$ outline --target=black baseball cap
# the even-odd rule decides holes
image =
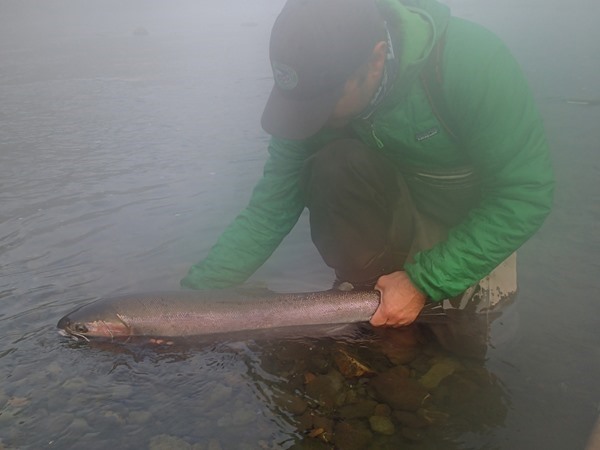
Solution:
[[[262,116],[262,126],[269,134],[286,139],[304,139],[313,135],[323,127],[331,115],[336,104],[342,96],[345,83],[356,70],[367,61],[376,43],[384,39],[385,33],[384,22],[373,0],[288,0],[273,26],[270,42],[270,57],[274,80],[274,85]]]

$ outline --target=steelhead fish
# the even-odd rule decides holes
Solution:
[[[257,295],[228,290],[213,291],[179,291],[145,294],[135,294],[99,300],[81,307],[61,318],[57,325],[63,335],[86,340],[93,338],[124,339],[137,336],[162,337],[179,337],[298,326],[344,324],[368,321],[379,305],[380,295],[378,291],[345,291],[333,290],[303,293]],[[438,315],[435,311],[424,310],[417,320],[430,320]]]

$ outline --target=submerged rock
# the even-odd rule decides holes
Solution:
[[[338,404],[339,395],[343,387],[344,380],[342,376],[339,372],[333,370],[325,375],[318,375],[307,384],[305,388],[306,394],[311,398],[315,400],[318,404],[327,409],[331,409]]]
[[[393,435],[395,432],[395,427],[393,423],[389,417],[383,416],[378,416],[377,415],[369,417],[369,423],[372,430],[378,433],[386,435]]]
[[[429,390],[435,389],[443,379],[451,375],[456,371],[462,368],[461,363],[454,359],[450,358],[441,358],[436,362],[435,362],[425,374],[421,377],[419,381],[422,386]]]
[[[404,411],[394,411],[393,415],[398,422],[403,425],[410,428],[423,428],[428,426],[431,423],[418,415],[412,412]]]
[[[387,404],[394,409],[409,411],[416,411],[423,406],[425,399],[429,397],[429,392],[416,381],[407,377],[406,373],[395,368],[380,374],[371,380],[370,384],[374,389],[378,400]]]
[[[153,437],[150,439],[149,448],[151,450],[170,450],[174,449],[183,450],[195,450],[200,447],[193,446],[184,440],[178,437],[165,434],[161,434]]]
[[[378,405],[376,401],[368,399],[362,399],[355,403],[345,405],[339,408],[338,411],[339,416],[344,419],[348,419],[367,418],[374,414],[375,409]]]
[[[296,416],[301,415],[305,412],[308,406],[306,401],[299,397],[295,395],[284,392],[274,395],[274,402],[277,406],[286,411]]]
[[[418,429],[407,427],[403,427],[400,431],[401,435],[405,438],[411,441],[417,442],[422,440],[424,437],[424,432],[422,429]]]
[[[361,422],[354,421],[348,422],[342,421],[335,426],[334,433],[335,448],[342,450],[362,450],[368,448],[373,438],[371,431]]]
[[[336,350],[333,355],[334,361],[339,372],[346,378],[356,378],[366,376],[371,376],[375,374],[375,371],[359,360],[355,355],[352,355],[347,351],[341,348]]]

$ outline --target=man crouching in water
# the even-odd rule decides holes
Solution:
[[[181,286],[196,289],[229,287],[242,283],[265,262],[295,224],[304,208],[309,208],[312,239],[326,263],[336,271],[336,287],[350,289],[378,289],[381,293],[381,304],[371,319],[372,326],[405,326],[411,324],[427,302],[437,302],[447,311],[455,310],[487,313],[498,310],[500,301],[512,298],[516,291],[515,251],[539,228],[552,207],[553,175],[542,123],[529,89],[516,62],[500,39],[478,25],[451,16],[447,7],[433,0],[289,0],[274,24],[269,45],[274,85],[262,117],[262,126],[272,137],[263,176],[256,186],[248,205],[223,233],[207,257],[190,269]]]

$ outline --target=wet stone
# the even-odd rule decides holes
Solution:
[[[456,371],[461,369],[462,365],[457,360],[450,358],[441,358],[439,361],[435,362],[425,374],[419,380],[422,386],[429,390],[435,389],[440,383],[444,379],[451,375]]]
[[[86,433],[91,431],[91,427],[85,419],[76,416],[67,428],[69,432],[78,435]]]
[[[463,376],[463,374],[453,374],[445,379],[444,380],[443,386],[447,387],[447,397],[450,402],[462,402],[476,397],[480,395],[482,390],[477,384]]]
[[[384,404],[379,404],[375,407],[374,414],[372,415],[388,417],[391,415],[391,409],[388,405]]]
[[[81,390],[87,386],[88,384],[86,380],[84,378],[80,377],[74,377],[67,380],[62,384],[62,388],[71,391],[76,391]]]
[[[337,403],[339,397],[338,396],[343,386],[343,377],[336,371],[331,371],[326,375],[318,375],[309,383],[305,387],[306,394],[322,406],[328,409],[332,409]]]
[[[116,397],[120,399],[127,398],[131,396],[133,391],[133,387],[131,385],[127,384],[118,384],[120,385],[116,385],[112,388],[111,393],[114,397]]]
[[[375,374],[374,370],[368,366],[356,356],[341,348],[334,352],[333,356],[335,364],[339,372],[346,378],[355,378],[365,376],[371,376]]]
[[[7,424],[16,422],[18,419],[18,411],[13,410],[9,409],[6,409],[1,412],[0,417],[0,424]]]
[[[146,411],[132,411],[128,414],[127,418],[127,422],[130,423],[138,424],[142,424],[146,423],[151,419],[152,415],[150,412]]]
[[[334,432],[334,439],[336,448],[340,450],[362,450],[368,447],[373,437],[372,433],[362,422],[352,421],[347,422],[343,421],[338,423],[335,427]]]
[[[448,414],[438,410],[431,408],[419,408],[417,411],[417,415],[421,418],[428,422],[429,425],[439,424],[443,423],[448,420],[449,416]]]
[[[169,450],[173,449],[184,450],[192,450],[192,445],[180,438],[173,436],[162,434],[151,438],[149,445],[149,450]]]
[[[311,370],[317,373],[321,374],[325,374],[331,369],[330,361],[326,358],[320,355],[310,358],[309,362],[309,366]]]
[[[220,406],[230,399],[233,391],[232,387],[217,383],[210,391],[210,393],[205,400],[203,405],[206,410],[216,407]]]
[[[207,449],[208,450],[222,450],[222,447],[218,439],[211,439],[208,444]]]
[[[277,394],[274,399],[275,404],[282,409],[296,416],[301,415],[306,411],[308,405],[306,401],[299,397],[288,393],[282,392],[284,393]]]
[[[407,364],[414,360],[420,354],[420,341],[422,337],[416,327],[410,327],[403,329],[387,329],[377,330],[380,335],[380,340],[378,344],[381,352],[395,365]]]
[[[393,423],[389,417],[381,416],[376,416],[369,417],[369,422],[371,429],[375,432],[386,435],[393,435],[395,432],[395,427]]]
[[[461,372],[461,376],[473,382],[482,388],[488,388],[493,386],[497,384],[498,380],[494,374],[489,372],[486,368],[481,366],[481,365],[470,362],[465,363],[465,365],[467,370]]]
[[[54,361],[53,361],[46,367],[46,371],[50,374],[55,375],[57,375],[63,372],[63,370],[61,366],[58,362]]]
[[[415,411],[423,405],[425,400],[429,395],[428,391],[420,385],[417,381],[408,378],[404,375],[393,369],[380,374],[371,380],[371,385],[374,389],[378,400],[387,404],[394,409],[410,411]]]
[[[331,450],[331,445],[330,445],[319,439],[309,437],[305,437],[302,441],[295,444],[289,450]]]
[[[307,410],[301,415],[297,418],[297,425],[299,429],[303,431],[311,429],[313,426],[314,412],[311,410]]]
[[[328,417],[316,415],[313,418],[313,425],[314,429],[322,429],[324,434],[325,433],[330,436],[333,431],[333,426],[334,424],[332,419]]]
[[[421,429],[412,428],[408,427],[402,427],[400,431],[401,435],[405,438],[411,441],[416,442],[423,440],[424,436],[425,435],[423,430]]]
[[[256,415],[254,411],[248,408],[244,408],[237,410],[233,413],[232,418],[232,424],[235,426],[243,426],[252,423],[256,420]]]
[[[426,427],[430,424],[428,421],[414,413],[406,411],[394,411],[393,415],[396,420],[401,424],[407,427],[414,428],[422,428]]]
[[[106,410],[101,413],[101,416],[109,422],[109,423],[121,425],[125,423],[125,420],[123,416],[115,411],[110,410]]]
[[[342,419],[346,419],[367,418],[374,414],[375,407],[377,406],[377,402],[373,400],[368,399],[364,399],[352,404],[345,405],[338,409],[338,413]]]
[[[219,427],[230,427],[233,423],[233,419],[231,414],[227,413],[219,418],[215,424]]]
[[[409,366],[417,372],[423,374],[427,372],[431,366],[431,358],[421,353],[417,358],[410,362]]]

